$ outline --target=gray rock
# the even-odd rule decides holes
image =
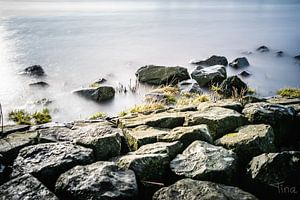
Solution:
[[[188,147],[184,150],[182,154],[177,155],[170,163],[170,167],[173,172],[178,175],[199,180],[205,180],[217,182],[227,183],[231,183],[236,172],[236,156],[234,152],[226,149],[222,147],[212,145],[208,143],[201,141],[195,141]]]
[[[29,86],[36,87],[48,87],[49,85],[49,84],[43,81],[37,81],[39,82],[30,83]]]
[[[255,196],[236,187],[224,185],[206,181],[193,180],[188,178],[179,181],[168,187],[165,187],[156,192],[153,197],[153,200],[200,200],[198,199],[205,200],[259,200]]]
[[[52,143],[40,144],[26,147],[20,150],[19,154],[14,163],[14,169],[12,177],[15,177],[24,174],[29,173],[37,178],[44,184],[48,187],[53,187],[58,176],[68,170],[77,165],[81,165],[86,164],[93,162],[93,150],[79,146],[66,142],[61,142],[59,143]]]
[[[238,76],[232,76],[227,78],[221,83],[220,88],[220,92],[223,96],[228,97],[234,96],[235,92],[238,95],[244,96],[241,94],[246,94],[247,90],[247,84],[242,81]]]
[[[221,137],[227,133],[241,126],[246,125],[247,121],[245,117],[239,113],[233,110],[219,107],[209,107],[209,108],[202,110],[204,111],[194,112],[187,117],[186,125],[189,126],[193,125],[206,124],[209,128],[211,135],[214,139],[220,138]]]
[[[61,197],[72,199],[84,200],[88,199],[103,200],[101,199],[112,200],[124,200],[135,199],[138,193],[137,182],[133,171],[119,168],[115,163],[111,162],[105,162],[101,161],[89,165],[83,166],[77,166],[62,174],[58,179],[56,183],[55,190],[59,195]]]
[[[203,91],[199,85],[196,81],[191,79],[192,80],[184,81],[180,82],[179,85],[179,89],[180,89],[182,93],[188,93],[203,94]]]
[[[211,143],[213,141],[208,128],[207,125],[203,124],[199,125],[183,127],[179,127],[172,129],[169,133],[164,135],[158,136],[158,141],[166,142],[170,142],[179,141],[182,143],[184,148],[185,148],[190,145],[190,144],[196,140],[200,140],[205,141]]]
[[[109,86],[98,86],[100,87],[92,88],[85,88],[74,91],[74,93],[84,97],[95,101],[100,102],[106,101],[112,99],[115,95],[115,90],[113,87]]]
[[[44,69],[39,65],[32,65],[34,66],[30,66],[24,69],[23,72],[25,74],[32,76],[44,76],[45,74]]]
[[[237,58],[230,63],[229,62],[229,66],[236,68],[241,68],[246,67],[250,65],[246,57],[241,57]]]
[[[12,200],[38,200],[42,199],[53,200],[58,200],[58,198],[51,192],[40,182],[35,178],[28,174],[26,174],[22,176],[12,180],[0,186],[0,199],[5,200],[7,199]]]
[[[251,103],[265,102],[266,100],[266,99],[251,95],[245,95],[244,98],[243,96],[241,101],[243,105],[245,105]]]
[[[243,77],[247,77],[251,75],[251,72],[250,72],[246,70],[243,71],[238,74]]]
[[[262,53],[267,52],[269,52],[271,50],[267,47],[265,46],[261,46],[257,48],[256,51],[258,51]]]
[[[218,56],[214,55],[209,58],[205,60],[199,61],[197,63],[196,59],[194,62],[191,63],[194,64],[203,66],[207,66],[220,65],[227,66],[228,64],[228,60],[223,56]]]
[[[219,107],[226,108],[237,111],[237,112],[241,112],[243,108],[243,105],[239,102],[235,100],[231,99],[222,99],[214,102],[212,101],[203,102],[198,105],[197,109],[200,111],[204,111],[208,108],[213,107]]]
[[[2,136],[5,136],[11,133],[17,132],[21,132],[29,130],[30,126],[28,125],[4,125],[3,128]]]
[[[179,66],[173,67],[158,66],[152,65],[148,65],[142,67],[137,70],[136,75],[139,81],[140,82],[155,85],[175,84],[183,80],[186,80],[190,78],[187,69]]]
[[[216,66],[212,66],[201,69],[197,69],[193,71],[191,75],[193,79],[195,79],[199,85],[200,86],[205,86],[213,84],[221,83],[225,78],[226,80],[227,75],[225,67],[221,65],[214,65]]]

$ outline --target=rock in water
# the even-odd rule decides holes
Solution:
[[[236,172],[236,156],[234,152],[226,149],[222,147],[212,145],[208,143],[201,141],[194,141],[189,147],[184,150],[182,154],[178,154],[170,163],[170,167],[173,172],[178,175],[199,180],[205,180],[217,182],[227,183],[231,183]]]
[[[55,190],[61,198],[68,199],[86,200],[87,199],[102,199],[119,200],[117,199],[128,200],[135,199],[138,193],[138,189],[136,180],[134,172],[131,170],[123,169],[119,168],[116,164],[112,162],[107,162],[101,161],[89,165],[83,166],[77,166],[66,172],[59,177],[56,183]]]
[[[241,58],[237,58],[230,63],[229,64],[231,67],[238,68],[246,67],[250,65],[246,57],[239,57]]]
[[[236,93],[238,94],[236,95],[241,95],[241,97],[243,92],[245,94],[247,91],[247,84],[242,81],[238,76],[232,76],[227,78],[221,83],[220,88],[220,92],[223,96],[227,97],[231,97],[232,96]]]
[[[246,70],[243,71],[238,74],[242,76],[244,77],[247,77],[251,75],[251,72],[250,72]]]
[[[258,51],[262,53],[267,52],[269,52],[270,51],[268,47],[264,46],[261,46],[256,49],[256,51]]]
[[[48,87],[49,85],[49,84],[43,81],[39,81],[39,82],[30,83],[29,86],[42,87]]]
[[[74,93],[84,97],[95,101],[100,102],[106,101],[112,99],[115,95],[115,90],[113,87],[109,86],[99,86],[101,87],[93,88],[87,88],[81,89],[74,91]]]
[[[41,199],[54,200],[58,200],[58,198],[51,192],[41,183],[35,178],[28,174],[26,174],[22,176],[14,179],[0,186],[0,198],[4,200],[6,199],[9,200],[37,200]]]
[[[278,51],[277,53],[276,51],[276,56],[279,57],[283,57],[284,56],[284,52],[282,51]]]
[[[221,65],[215,65],[217,66],[212,66],[201,69],[197,69],[193,71],[191,75],[194,80],[196,80],[200,87],[201,86],[205,86],[213,84],[220,83],[227,77],[227,73],[225,67]]]
[[[28,67],[24,69],[23,73],[28,75],[35,76],[44,76],[45,74],[44,69],[39,65],[35,65]]]
[[[199,61],[193,61],[192,64],[194,64],[202,66],[208,66],[221,65],[226,66],[228,65],[228,61],[226,57],[222,56],[221,56],[214,55],[209,58],[205,60]]]
[[[296,60],[300,61],[300,55],[298,55],[294,57]]]
[[[152,65],[148,65],[142,67],[137,70],[136,75],[138,79],[139,82],[146,83],[152,85],[161,85],[172,84],[176,84],[181,81],[189,79],[190,77],[186,68],[180,67],[179,66],[173,67],[158,66]]]
[[[198,181],[187,178],[179,181],[168,187],[162,188],[153,195],[153,200],[259,200],[255,196],[236,187],[224,185],[206,181]]]

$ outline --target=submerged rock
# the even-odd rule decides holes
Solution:
[[[37,81],[39,82],[30,83],[29,86],[36,87],[48,87],[49,85],[49,84],[43,81]]]
[[[162,188],[155,193],[152,200],[201,200],[228,200],[259,200],[255,196],[236,187],[224,185],[206,181],[201,181],[187,178],[179,181],[168,187]]]
[[[230,63],[229,62],[229,66],[236,68],[240,68],[249,66],[250,65],[246,57],[241,57],[237,58]]]
[[[248,88],[246,83],[245,83],[237,76],[232,76],[227,78],[221,83],[220,88],[220,92],[223,96],[228,97],[230,97],[233,96],[236,92],[238,96],[239,95],[243,96],[242,93],[246,93]]]
[[[250,72],[246,70],[243,71],[238,74],[242,76],[244,77],[247,77],[251,75],[251,72]]]
[[[236,171],[236,156],[234,152],[226,149],[222,147],[212,145],[202,141],[195,141],[183,151],[183,153],[178,155],[171,161],[170,166],[171,170],[177,175],[195,179],[200,180],[207,180],[216,182],[229,183],[232,181]]]
[[[284,52],[282,51],[278,51],[277,53],[276,51],[276,56],[279,57],[283,57],[284,56]]]
[[[39,65],[32,65],[34,66],[30,66],[24,69],[23,72],[25,74],[32,76],[44,76],[45,74],[44,69]]]
[[[149,84],[154,85],[175,84],[181,81],[186,80],[190,78],[187,69],[179,66],[173,67],[158,66],[152,65],[148,65],[143,67],[142,67],[137,70],[136,75],[138,79],[140,82]]]
[[[296,60],[300,61],[300,55],[298,55],[294,57]]]
[[[105,162],[101,161],[89,165],[83,166],[77,166],[66,172],[61,175],[58,179],[56,183],[55,190],[61,198],[82,200],[89,199],[103,199],[118,200],[116,199],[128,200],[135,199],[138,193],[138,189],[136,180],[134,172],[132,170],[122,169],[118,167],[115,163],[111,162]]]
[[[87,88],[81,89],[74,91],[74,93],[84,97],[95,101],[100,102],[106,101],[112,99],[115,95],[115,90],[113,87],[109,86],[99,86],[101,87],[93,88]]]
[[[256,50],[257,51],[262,52],[260,53],[268,52],[271,50],[267,47],[263,45],[263,46],[258,47]]]
[[[225,67],[221,65],[214,65],[216,66],[212,66],[201,69],[197,69],[193,71],[191,75],[194,80],[196,80],[200,87],[201,86],[205,86],[213,84],[220,83],[225,79],[226,79],[227,75]]]
[[[228,61],[226,57],[222,56],[221,56],[214,55],[209,58],[205,60],[199,61],[195,61],[191,63],[194,64],[202,66],[208,66],[221,65],[226,66],[228,65]]]

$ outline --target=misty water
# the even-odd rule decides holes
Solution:
[[[143,65],[150,64],[187,67],[191,73],[195,66],[189,64],[189,60],[194,58],[203,59],[214,54],[226,56],[230,61],[237,57],[243,56],[242,51],[250,51],[254,53],[246,56],[251,64],[247,69],[253,75],[243,79],[262,96],[274,95],[279,88],[290,86],[300,87],[300,66],[293,57],[300,54],[300,0],[258,0],[252,1],[230,0],[149,0],[123,1],[119,0],[95,1],[61,1],[45,0],[41,1],[11,0],[0,0],[0,99],[5,115],[11,110],[17,108],[25,108],[32,111],[40,108],[34,102],[43,98],[51,99],[53,103],[49,105],[54,121],[65,121],[77,119],[83,119],[96,112],[101,111],[114,115],[120,111],[125,110],[141,102],[147,89],[141,86],[137,93],[117,94],[113,101],[101,104],[90,101],[72,94],[73,90],[87,86],[95,80],[102,77],[106,78],[114,86],[121,84],[127,86],[130,81],[134,82],[136,70]],[[50,84],[49,88],[43,89],[28,86],[37,79],[17,74],[24,68],[37,63],[45,68],[47,75],[43,80]],[[261,45],[266,45],[272,50],[268,53],[259,53],[254,50]],[[228,75],[237,74],[241,71],[227,67]],[[276,51],[284,51],[284,57],[276,57]]]

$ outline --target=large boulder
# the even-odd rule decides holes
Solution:
[[[246,124],[247,122],[246,118],[241,114],[236,111],[229,109],[218,107],[210,107],[201,111],[197,112],[193,112],[192,114],[187,117],[186,125],[191,126],[191,125],[206,124],[209,128],[211,135],[214,139],[220,138],[221,137],[227,133],[237,128]]]
[[[173,172],[178,175],[199,180],[205,180],[224,183],[231,183],[233,179],[236,172],[236,154],[232,151],[219,146],[215,146],[205,142],[201,141],[194,141],[189,147],[184,150],[182,154],[178,154],[170,163],[170,167]]]
[[[24,69],[23,72],[25,74],[32,76],[44,76],[45,74],[44,69],[39,65],[32,65],[34,66],[30,66]]]
[[[175,83],[177,83],[183,80],[186,80],[190,78],[187,69],[179,66],[173,67],[158,66],[152,65],[148,65],[142,67],[137,70],[136,75],[138,79],[140,82],[149,84],[154,85],[177,84]]]
[[[240,68],[249,66],[250,65],[246,57],[241,57],[237,58],[230,63],[229,62],[229,66],[236,68]]]
[[[205,67],[207,68],[198,69],[194,70],[191,75],[194,80],[196,80],[200,87],[201,86],[205,86],[214,84],[218,84],[222,82],[227,77],[227,73],[225,67],[221,65],[214,65],[216,66]]]
[[[74,93],[84,97],[88,99],[89,99],[93,100],[97,102],[101,102],[106,101],[112,99],[115,95],[115,90],[113,87],[109,86],[98,86],[100,87],[92,88],[85,88],[74,91]]]
[[[190,144],[196,140],[200,140],[205,141],[209,143],[212,143],[213,140],[210,134],[210,132],[207,125],[203,124],[198,125],[183,127],[178,127],[171,130],[171,131],[164,135],[158,136],[158,141],[166,142],[170,142],[179,141],[182,143],[184,148],[185,148],[190,145]]]
[[[248,125],[238,128],[238,132],[225,135],[221,138],[215,141],[215,145],[220,145],[226,148],[234,151],[237,155],[240,163],[246,164],[255,156],[259,155],[263,153],[269,153],[275,151],[274,139],[274,135],[272,127],[268,125],[262,124],[257,125]]]
[[[59,197],[63,199],[75,199],[79,200],[92,199],[123,200],[129,200],[137,198],[138,191],[137,184],[134,172],[132,170],[122,169],[117,166],[112,162],[108,162],[100,161],[98,162],[84,166],[77,166],[62,174],[58,179],[56,183],[55,190]]]
[[[162,188],[155,193],[152,200],[200,200],[198,199],[205,200],[258,200],[255,196],[236,187],[205,181],[194,180],[187,178],[176,182],[168,187]]]
[[[193,61],[192,64],[194,64],[202,66],[207,66],[220,65],[227,66],[228,64],[228,60],[225,58],[227,57],[214,55],[205,60],[199,61]]]
[[[228,97],[230,97],[236,95],[243,96],[247,91],[247,84],[242,81],[238,76],[232,76],[227,78],[221,83],[220,88],[220,92],[223,96]]]
[[[58,176],[68,170],[77,165],[81,165],[90,163],[94,161],[93,156],[93,151],[90,149],[75,145],[71,143],[67,142],[62,142],[58,143],[52,143],[40,144],[26,147],[20,150],[19,154],[14,163],[13,167],[14,169],[12,177],[15,177],[22,174],[30,173],[37,178],[44,184],[48,187],[52,188],[53,187]]]
[[[24,174],[26,175],[21,176],[10,181],[0,186],[0,199],[5,200],[36,200],[42,199],[53,200],[57,200],[59,199],[40,182],[35,178],[28,174]]]

